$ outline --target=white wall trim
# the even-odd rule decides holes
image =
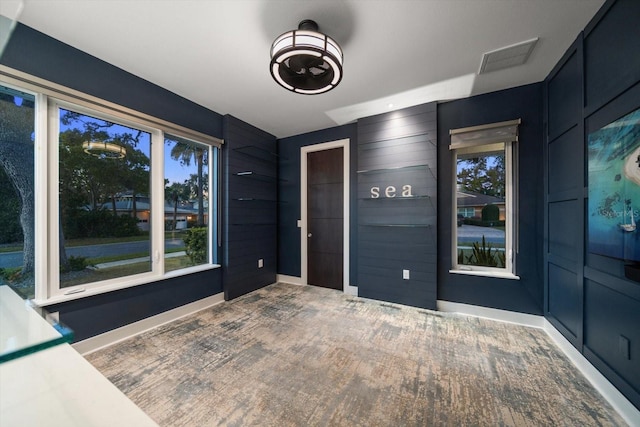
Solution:
[[[308,283],[307,261],[308,257],[307,250],[308,219],[307,216],[307,155],[312,152],[322,151],[337,148],[343,148],[343,292],[354,295],[349,282],[350,273],[349,272],[350,267],[349,263],[350,257],[349,249],[350,237],[350,155],[350,138],[300,147],[301,176],[300,178],[301,188],[300,186],[301,214],[300,228],[301,234],[301,275],[302,283]]]
[[[152,329],[179,319],[183,317],[224,302],[224,293],[217,294],[164,312],[121,327],[81,341],[72,344],[72,347],[83,356],[112,345],[145,332]]]
[[[520,313],[459,303],[437,300],[437,307],[439,311],[455,313],[498,321],[543,329],[555,344],[569,359],[573,364],[631,427],[640,427],[640,411],[603,375],[547,320],[543,316]]]

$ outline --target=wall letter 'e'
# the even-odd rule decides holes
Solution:
[[[386,197],[391,198],[395,197],[396,188],[393,186],[388,186],[385,191],[385,193]]]

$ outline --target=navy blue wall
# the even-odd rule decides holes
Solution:
[[[222,292],[222,274],[221,269],[215,269],[162,281],[111,292],[46,307],[49,312],[59,312],[61,322],[73,330],[76,342],[178,307],[218,293]]]
[[[588,252],[588,218],[585,214],[588,202],[589,186],[587,170],[586,145],[588,134],[640,107],[640,2],[633,0],[608,0],[545,80],[545,104],[544,115],[548,130],[545,136],[546,143],[545,216],[545,316],[562,334],[636,406],[640,407],[640,284],[625,278],[623,261]]]
[[[4,65],[170,122],[217,137],[222,137],[222,117],[218,114],[87,54],[23,25],[18,25],[0,61]],[[217,269],[81,299],[49,307],[49,311],[59,311],[61,321],[74,330],[76,341],[84,339],[218,293],[222,292],[222,272]]]
[[[542,158],[543,147],[542,110],[542,84],[534,84],[444,103],[438,105],[438,237],[438,299],[533,314],[542,314],[543,298],[542,259],[543,209],[543,189]],[[448,147],[450,143],[449,130],[522,118],[518,147],[519,158],[517,168],[518,196],[518,216],[517,221],[518,247],[516,255],[516,273],[522,280],[503,279],[448,273],[452,266],[451,217],[454,176],[452,155]]]
[[[117,104],[215,137],[222,138],[222,116],[156,85],[24,25],[18,24],[0,60],[2,64],[44,79]],[[144,62],[144,56],[139,59]]]
[[[350,139],[350,193],[351,197],[350,210],[351,214],[350,223],[350,284],[356,287],[357,279],[357,239],[356,165],[357,125],[351,124],[285,138],[278,140],[279,170],[278,201],[278,274],[301,277],[301,253],[300,230],[297,226],[297,220],[301,219],[300,182],[300,147],[344,139]]]

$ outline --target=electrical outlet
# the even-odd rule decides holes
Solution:
[[[619,337],[619,348],[620,354],[625,360],[629,360],[631,359],[630,350],[630,340],[621,334]]]
[[[403,270],[403,274],[402,276],[404,280],[409,280],[410,278],[410,271],[405,269]]]
[[[264,267],[264,263],[263,259],[259,259],[258,262],[258,268],[262,268]]]

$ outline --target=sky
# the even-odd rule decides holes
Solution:
[[[169,185],[174,182],[178,183],[182,183],[186,180],[193,174],[197,174],[197,167],[193,161],[189,166],[181,164],[180,162],[171,158],[170,152],[177,142],[166,139],[164,146],[165,178],[169,180]],[[125,133],[135,134],[139,133],[137,129],[118,124],[112,124],[112,126],[102,129],[112,136]],[[135,147],[150,158],[151,149],[151,135],[144,131],[140,136],[138,145]],[[60,129],[62,132],[68,129],[74,129],[83,130],[83,123],[76,121],[69,125],[60,124]],[[110,123],[104,120],[85,115],[83,115],[83,121],[91,120],[100,124]],[[61,109],[61,116],[68,110]],[[207,166],[205,166],[205,174],[207,171]]]

